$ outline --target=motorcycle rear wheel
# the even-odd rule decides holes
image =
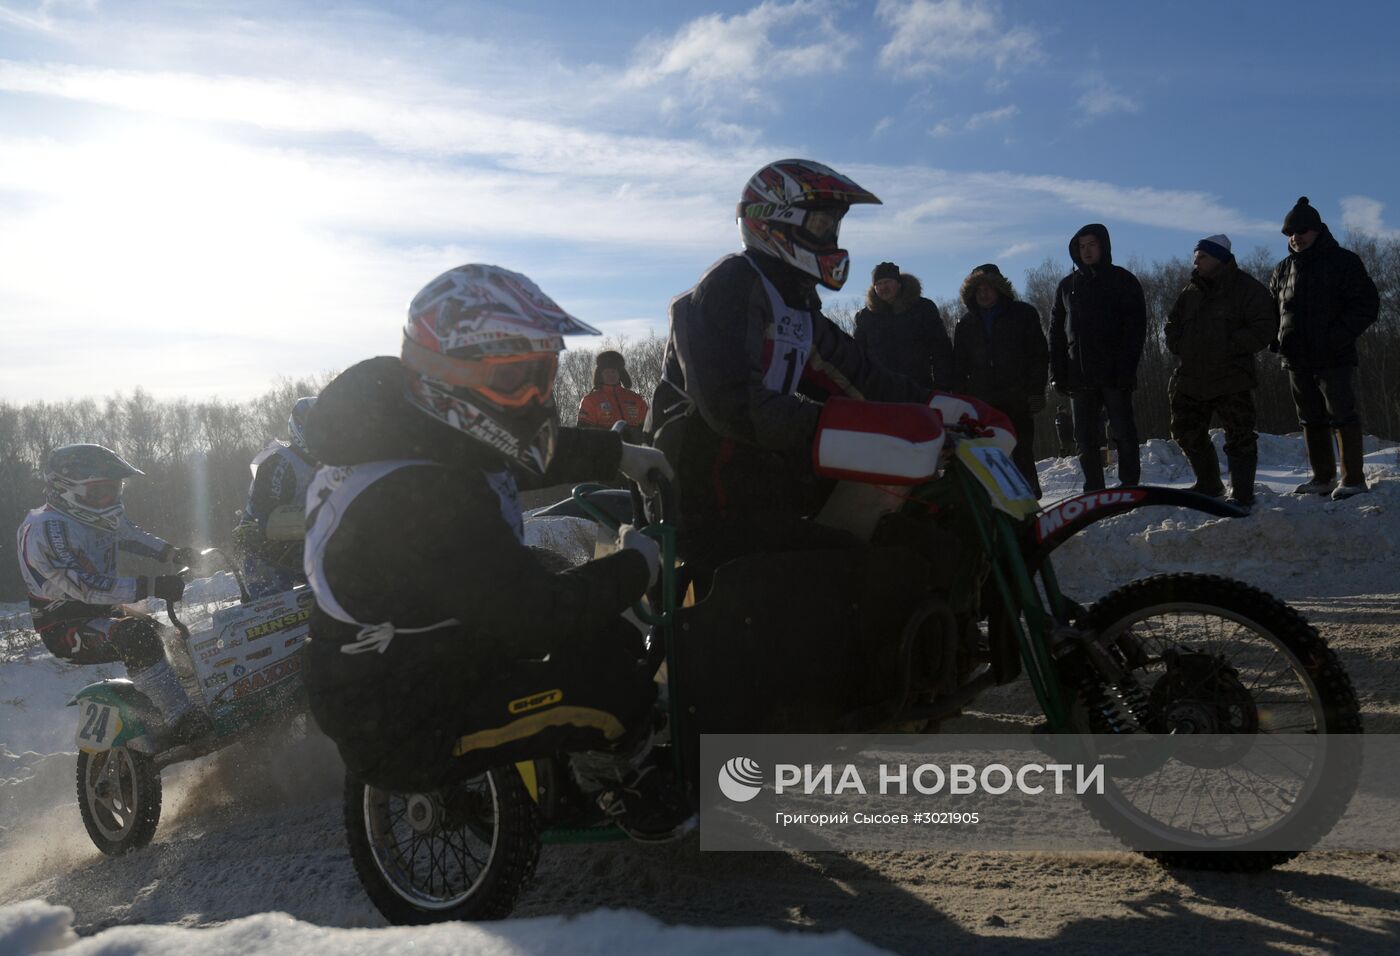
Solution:
[[[1122,720],[1113,727],[1124,732],[1311,735],[1308,765],[1272,775],[1268,786],[1282,786],[1282,795],[1249,777],[1242,760],[1216,767],[1191,764],[1189,780],[1196,806],[1207,806],[1210,812],[1186,815],[1181,804],[1158,806],[1150,774],[1122,783],[1111,779],[1105,796],[1085,802],[1095,818],[1131,846],[1164,845],[1172,848],[1144,850],[1144,855],[1167,866],[1222,871],[1263,871],[1290,860],[1326,834],[1339,820],[1355,790],[1360,769],[1360,710],[1351,681],[1335,653],[1298,612],[1265,592],[1226,577],[1198,574],[1163,574],[1135,582],[1109,594],[1087,611],[1089,626],[1133,676],[1128,686],[1081,688],[1080,703],[1089,717],[1087,731],[1110,733],[1101,717],[1106,702]],[[1261,821],[1256,817],[1277,810],[1277,819]],[[1257,784],[1254,802],[1244,797]]]
[[[152,840],[159,821],[162,798],[161,777],[150,756],[122,747],[114,747],[105,751],[79,752],[77,760],[76,787],[80,811],[87,832],[99,850],[108,855],[121,855],[145,847]]]
[[[432,793],[400,793],[377,788],[347,773],[344,806],[349,847],[356,874],[376,908],[393,925],[416,925],[452,920],[478,921],[504,918],[510,914],[521,891],[532,877],[540,849],[538,815],[515,767],[503,767]]]

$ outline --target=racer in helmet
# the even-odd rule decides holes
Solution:
[[[564,750],[594,752],[576,771],[580,786],[639,839],[670,837],[689,813],[666,802],[648,756],[656,684],[643,665],[640,634],[620,616],[659,575],[657,546],[635,528],[623,526],[617,553],[556,573],[526,544],[518,488],[624,474],[646,485],[650,471],[671,472],[661,452],[624,442],[615,432],[560,427],[552,390],[565,335],[598,333],[559,307],[523,274],[477,263],[452,269],[429,283],[411,302],[399,355],[367,359],[344,372],[322,391],[306,425],[307,447],[323,464],[309,488],[305,569],[316,599],[303,675],[313,714],[354,774],[373,784],[403,791],[436,790],[500,765]]]
[[[239,525],[234,530],[234,538],[242,557],[243,570],[250,595],[256,597],[286,591],[305,581],[302,565],[302,540],[306,491],[318,465],[306,449],[304,428],[307,417],[316,400],[313,395],[296,399],[288,417],[288,442],[274,440],[251,461],[252,479]],[[275,521],[276,525],[269,534],[269,521]]]
[[[173,545],[133,524],[124,514],[122,487],[125,479],[145,474],[112,450],[97,444],[69,444],[51,450],[45,465],[46,505],[29,512],[17,530],[18,560],[27,588],[34,626],[53,656],[79,664],[124,663],[132,680],[164,717],[168,743],[191,742],[211,729],[206,715],[192,704],[166,658],[157,622],[149,615],[127,606],[151,597],[173,601],[183,596],[184,580],[178,572],[153,576],[123,576],[117,572],[120,552],[186,568],[194,559],[194,551]]]
[[[818,510],[832,486],[813,472],[813,450],[828,399],[839,397],[877,401],[929,403],[937,393],[907,378],[883,370],[867,359],[849,336],[822,314],[817,286],[839,291],[849,273],[849,254],[839,246],[839,225],[851,205],[881,203],[873,193],[831,168],[809,160],[787,159],[764,166],[746,183],[736,212],[744,251],[719,259],[692,289],[673,300],[662,378],[655,392],[647,429],[678,470],[682,513],[680,548],[690,564],[703,570],[745,553],[847,546],[853,543],[846,534],[805,519]],[[975,418],[992,411],[960,400],[945,405]]]

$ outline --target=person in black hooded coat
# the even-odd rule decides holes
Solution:
[[[1028,303],[1018,300],[1014,289],[995,264],[977,266],[965,279],[960,294],[967,311],[958,321],[953,337],[954,391],[981,399],[1009,416],[1018,438],[1012,457],[1039,499],[1042,493],[1034,461],[1034,415],[1044,410],[1048,364],[1048,348],[1038,311]]]
[[[1106,408],[1119,457],[1119,485],[1130,486],[1140,482],[1139,442],[1132,401],[1138,365],[1146,338],[1146,307],[1141,285],[1131,272],[1112,263],[1110,236],[1105,226],[1095,223],[1077,230],[1068,247],[1076,269],[1058,284],[1050,325],[1051,378],[1056,390],[1072,400],[1079,456],[1086,491],[1104,488],[1103,466],[1099,456],[1099,437],[1094,426]]]

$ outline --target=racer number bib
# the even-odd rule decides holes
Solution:
[[[769,332],[771,339],[771,352],[765,355],[763,382],[768,389],[785,394],[795,394],[812,349],[813,339],[813,318],[811,312],[792,308],[785,303],[776,288],[754,263],[745,256],[760,277],[769,300],[772,322]]]

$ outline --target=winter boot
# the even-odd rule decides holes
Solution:
[[[1330,428],[1323,426],[1304,425],[1304,436],[1308,459],[1313,475],[1311,480],[1294,488],[1294,494],[1311,494],[1328,495],[1335,486],[1336,463]]]
[[[1187,490],[1214,497],[1224,496],[1224,486],[1220,477],[1219,461],[1213,445],[1208,443],[1203,447],[1197,448],[1194,453],[1187,452],[1188,460],[1197,479]]]
[[[1230,500],[1238,506],[1248,509],[1252,508],[1255,502],[1254,485],[1257,467],[1257,449],[1246,452],[1227,455],[1231,482]]]
[[[1362,430],[1359,421],[1338,427],[1336,433],[1341,452],[1341,483],[1330,495],[1335,500],[1341,500],[1369,490],[1364,477],[1363,468],[1364,449]]]

